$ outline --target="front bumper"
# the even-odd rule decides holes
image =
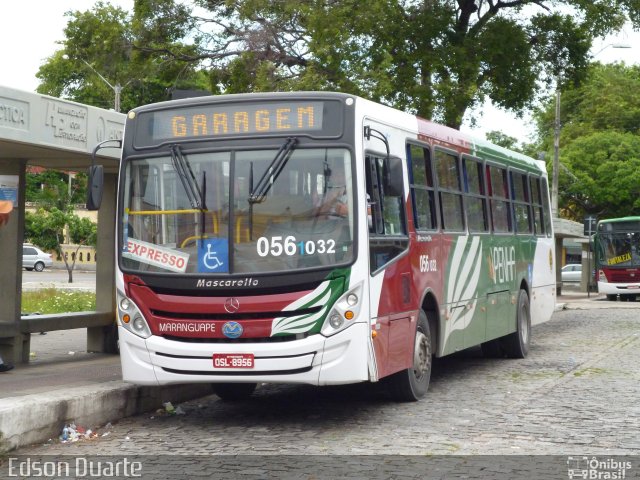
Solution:
[[[622,284],[616,283],[602,282],[598,281],[598,292],[604,294],[611,295],[615,295],[619,294],[623,295],[627,294],[629,295],[640,294],[640,281],[637,283],[628,283]]]
[[[186,383],[214,383],[221,382],[244,383],[299,383],[315,385],[332,385],[354,383],[368,380],[368,341],[370,337],[370,327],[365,323],[357,323],[330,337],[325,337],[319,334],[300,340],[272,343],[199,343],[170,340],[157,336],[142,339],[122,327],[118,328],[123,377],[124,381],[141,385],[162,385]],[[252,353],[255,358],[255,366],[252,370],[243,369],[213,368],[213,353]]]

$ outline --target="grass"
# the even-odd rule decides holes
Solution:
[[[95,310],[96,306],[95,293],[93,292],[62,290],[54,288],[47,288],[35,291],[27,291],[22,293],[22,313],[54,314],[59,313],[85,311],[90,311]]]

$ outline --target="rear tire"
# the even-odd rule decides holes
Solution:
[[[529,348],[531,329],[530,309],[528,293],[521,288],[518,295],[516,319],[517,327],[517,331],[506,336],[501,339],[501,345],[507,357],[512,358],[526,358]]]
[[[35,271],[40,272],[42,272],[45,268],[45,267],[44,263],[40,262],[37,262],[34,266]]]
[[[211,385],[214,393],[224,401],[235,401],[244,399],[248,397],[253,393],[257,386],[257,383],[216,383]]]
[[[412,367],[396,373],[389,377],[388,382],[389,392],[394,399],[398,401],[417,401],[426,394],[429,384],[432,365],[432,340],[430,328],[425,312],[421,310],[418,319],[416,330],[416,335],[414,341],[414,363]]]

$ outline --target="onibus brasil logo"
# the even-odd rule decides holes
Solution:
[[[580,456],[569,456],[567,459],[568,479],[580,479],[617,480],[626,479],[627,470],[632,468],[631,462],[612,458],[600,459],[596,457]]]

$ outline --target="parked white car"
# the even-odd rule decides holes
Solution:
[[[44,252],[32,245],[25,245],[23,247],[23,256],[22,258],[23,266],[26,270],[30,271],[34,270],[38,272],[42,271],[47,267],[51,267],[53,262],[50,254]]]
[[[582,264],[567,264],[562,268],[561,273],[561,280],[564,282],[580,282],[582,275]]]

